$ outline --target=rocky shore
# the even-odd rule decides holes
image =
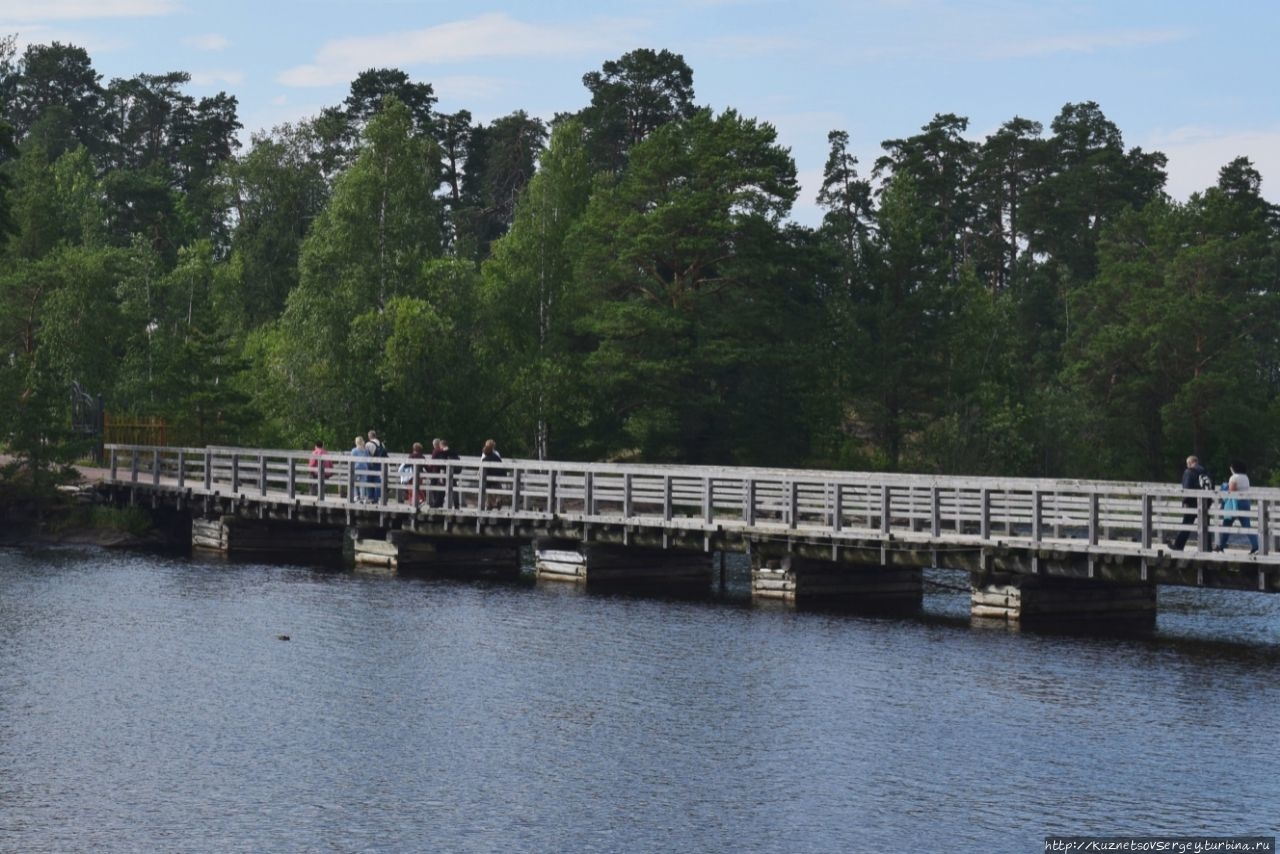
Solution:
[[[101,488],[103,470],[96,469],[76,469],[80,477],[75,482],[58,487],[58,499],[38,506],[32,503],[0,503],[0,546],[17,547],[63,546],[70,545],[109,548],[154,548],[172,545],[164,533],[153,528],[144,513],[114,507]]]

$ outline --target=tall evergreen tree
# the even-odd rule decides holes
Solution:
[[[105,98],[100,75],[94,69],[88,53],[82,48],[53,41],[50,45],[30,44],[9,75],[4,94],[5,117],[12,124],[17,140],[23,140],[35,132],[52,159],[78,145],[83,145],[96,155],[102,153],[107,135],[105,124]]]
[[[971,250],[970,237],[974,212],[970,178],[975,163],[977,146],[962,136],[968,125],[968,119],[951,114],[940,114],[922,128],[922,133],[905,139],[887,140],[881,144],[887,153],[877,160],[874,172],[878,175],[910,175],[915,194],[928,203],[918,212],[927,218],[927,226],[920,236],[930,244],[925,250],[940,249],[949,259],[947,275],[951,283],[957,281]]]
[[[701,109],[689,119],[665,124],[634,148],[618,185],[594,193],[576,242],[578,278],[596,283],[597,297],[584,326],[599,341],[585,364],[596,391],[601,452],[639,451],[645,458],[722,461],[732,456],[741,425],[725,421],[726,403],[735,397],[742,375],[753,366],[766,371],[779,342],[770,335],[743,340],[730,321],[767,305],[775,317],[786,316],[766,272],[784,246],[780,225],[796,195],[795,168],[787,152],[777,145],[774,128],[728,111],[718,116]]]
[[[468,139],[465,171],[461,180],[461,203],[453,212],[457,255],[478,259],[488,257],[491,242],[505,233],[512,223],[517,199],[534,174],[537,155],[546,142],[547,130],[542,121],[531,117],[521,110],[484,125],[472,128]]]
[[[234,275],[225,281],[228,286],[217,296],[221,314],[236,329],[249,331],[281,316],[288,296],[298,283],[301,245],[312,223],[323,209],[328,198],[328,188],[317,156],[318,144],[311,123],[280,126],[268,135],[254,135],[250,150],[231,167],[230,176],[235,225],[232,237]]]
[[[1022,210],[1025,197],[1043,178],[1049,156],[1048,145],[1041,137],[1042,127],[1038,122],[1016,117],[1004,124],[984,141],[978,152],[972,179],[974,204],[974,258],[981,280],[995,293],[1005,292],[1012,284],[1021,254],[1028,238],[1023,221]]]
[[[583,83],[591,93],[591,104],[579,114],[587,130],[592,161],[594,168],[616,174],[624,167],[630,149],[667,122],[692,117],[696,108],[694,102],[693,73],[682,57],[667,50],[637,49],[604,63],[601,70],[583,75]]]
[[[1114,476],[1166,478],[1178,458],[1193,452],[1218,465],[1236,455],[1269,462],[1275,458],[1275,441],[1262,426],[1273,389],[1263,367],[1274,359],[1275,329],[1280,326],[1276,232],[1269,227],[1256,197],[1234,197],[1220,186],[1196,195],[1185,205],[1161,201],[1121,215],[1104,233],[1098,278],[1078,292],[1069,376],[1089,403],[1099,461]]]

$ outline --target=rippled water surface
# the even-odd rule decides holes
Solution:
[[[963,593],[934,586],[921,617],[886,619],[752,607],[743,600],[741,570],[731,574],[729,593],[692,601],[587,593],[559,586],[497,585],[360,575],[349,572],[76,550],[0,551],[0,851],[94,851],[1039,851],[1045,834],[1276,834],[1280,803],[1280,596],[1163,589],[1156,637],[1098,639],[971,628]]]

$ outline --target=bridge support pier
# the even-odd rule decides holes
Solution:
[[[751,588],[753,597],[763,599],[776,599],[802,606],[822,605],[852,607],[899,612],[919,610],[923,597],[923,570],[915,567],[891,567],[845,562],[827,561],[793,555],[771,557],[752,552]]]
[[[342,553],[343,532],[341,528],[297,524],[285,521],[249,519],[230,515],[208,518],[196,517],[192,519],[191,544],[194,549],[232,554],[269,555],[279,557],[294,556],[334,558]]]
[[[1157,610],[1156,586],[1151,583],[1128,583],[1097,579],[1056,577],[1036,575],[974,573],[972,577],[971,616],[1024,623],[1116,622],[1138,627],[1154,624]]]
[[[521,541],[425,536],[402,530],[389,530],[384,537],[353,537],[353,556],[357,568],[406,572],[422,572],[466,578],[480,577],[514,579],[519,576]]]
[[[570,540],[542,539],[535,543],[535,568],[539,579],[591,584],[645,585],[660,584],[677,586],[710,585],[713,575],[712,555],[707,552],[579,542]]]

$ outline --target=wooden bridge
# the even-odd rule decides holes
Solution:
[[[539,576],[588,581],[708,582],[714,554],[737,550],[751,556],[753,595],[789,600],[918,607],[923,587],[921,569],[936,567],[970,572],[974,616],[1004,618],[1154,618],[1157,584],[1280,592],[1280,558],[1276,542],[1280,489],[1254,489],[1233,496],[1250,500],[1248,509],[1225,509],[1218,492],[1187,492],[1174,485],[1130,482],[932,476],[827,471],[506,460],[501,463],[326,455],[318,465],[308,452],[235,448],[180,448],[110,445],[108,486],[121,501],[180,509],[193,517],[193,544],[228,551],[288,551],[352,547],[357,563],[404,569],[416,567],[518,571],[518,548],[535,542]],[[1208,550],[1222,532],[1232,535],[1227,551]],[[1185,552],[1168,544],[1183,531],[1191,537]]]

